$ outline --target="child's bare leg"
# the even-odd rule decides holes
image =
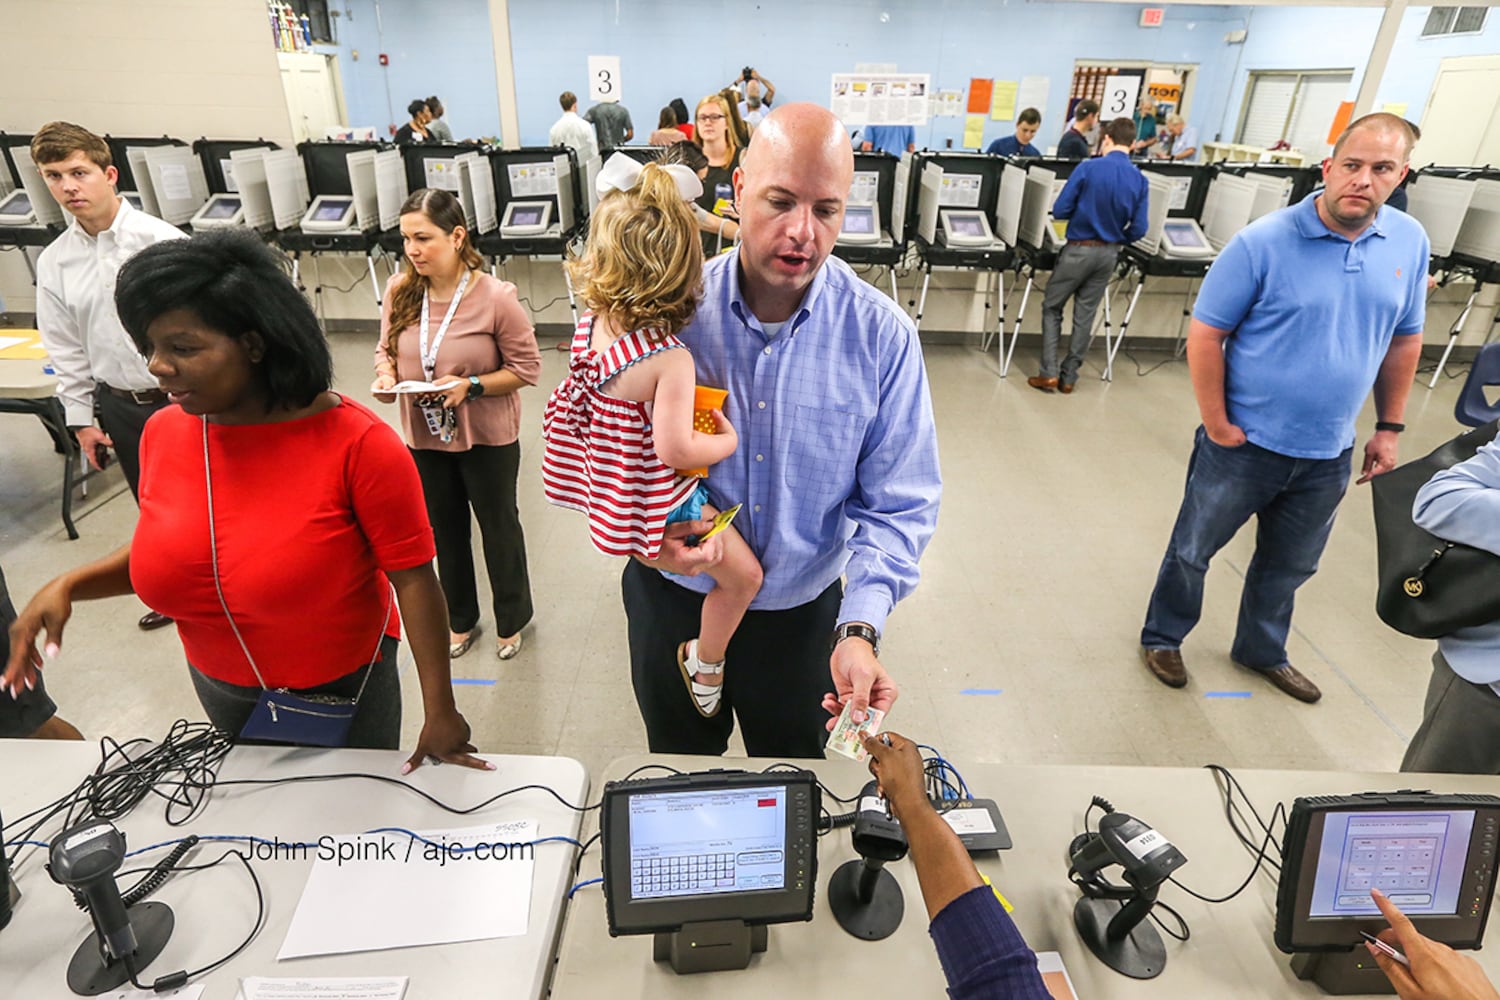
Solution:
[[[696,660],[706,664],[717,664],[723,662],[729,642],[761,585],[762,569],[753,552],[740,534],[731,526],[721,533],[723,545],[723,559],[708,572],[717,585],[705,598],[702,608],[700,631],[696,648]],[[722,684],[723,672],[695,673],[694,680],[712,685]],[[714,516],[705,505],[705,519]]]

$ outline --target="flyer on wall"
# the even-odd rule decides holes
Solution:
[[[930,74],[851,74],[833,74],[830,109],[847,126],[880,125],[927,125],[929,111]]]

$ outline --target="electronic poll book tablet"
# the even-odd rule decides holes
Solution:
[[[1374,934],[1388,926],[1369,894],[1372,887],[1382,890],[1413,922],[1420,933],[1456,948],[1477,948],[1481,944],[1494,890],[1497,839],[1500,835],[1500,798],[1486,795],[1449,795],[1405,791],[1295,799],[1288,819],[1277,899],[1275,943],[1284,953],[1344,951],[1362,942],[1361,930]]]
[[[942,227],[940,238],[942,242],[951,247],[989,247],[995,243],[988,219],[982,210],[959,210],[945,209],[940,211],[940,219]]]
[[[1197,221],[1189,219],[1168,219],[1163,226],[1160,248],[1161,254],[1168,257],[1214,257],[1216,252],[1201,229]]]
[[[0,200],[0,226],[21,227],[34,226],[36,221],[29,195],[25,189],[17,189]]]
[[[821,810],[820,790],[812,771],[779,770],[762,773],[719,771],[607,783],[601,807],[602,866],[609,932],[612,936],[675,932],[690,924],[737,920],[752,925],[811,920],[817,874],[816,830]]]
[[[882,235],[882,229],[878,206],[871,204],[856,204],[846,206],[842,228],[836,242],[845,245],[860,245],[878,243]]]
[[[339,233],[355,230],[355,201],[351,195],[320,195],[311,204],[301,219],[300,228],[303,232],[314,233]]]
[[[546,232],[551,224],[553,205],[551,201],[513,201],[508,203],[499,227],[501,235],[506,237],[539,235]]]
[[[244,225],[244,212],[242,200],[239,195],[223,194],[213,194],[193,217],[190,224],[195,231]]]

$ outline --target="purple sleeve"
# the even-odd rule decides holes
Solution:
[[[948,995],[955,1000],[980,1000],[1003,996],[1009,1000],[1051,1000],[1051,996],[1037,968],[1036,958],[988,884],[971,890],[948,904],[933,919],[929,928],[948,984]]]

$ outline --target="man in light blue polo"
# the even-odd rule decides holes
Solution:
[[[1247,570],[1231,658],[1298,700],[1312,703],[1322,695],[1316,685],[1288,662],[1285,646],[1296,589],[1315,572],[1348,482],[1357,416],[1373,384],[1378,421],[1365,449],[1360,484],[1394,467],[1406,401],[1422,344],[1429,241],[1418,222],[1382,204],[1404,177],[1415,137],[1409,124],[1393,114],[1364,115],[1345,130],[1323,167],[1324,189],[1249,226],[1232,239],[1206,276],[1194,309],[1186,350],[1202,422],[1189,463],[1184,497],[1148,608],[1141,639],[1143,661],[1152,674],[1172,688],[1188,683],[1179,647],[1200,616],[1204,578],[1209,561],[1253,514],[1258,520],[1256,551]]]

